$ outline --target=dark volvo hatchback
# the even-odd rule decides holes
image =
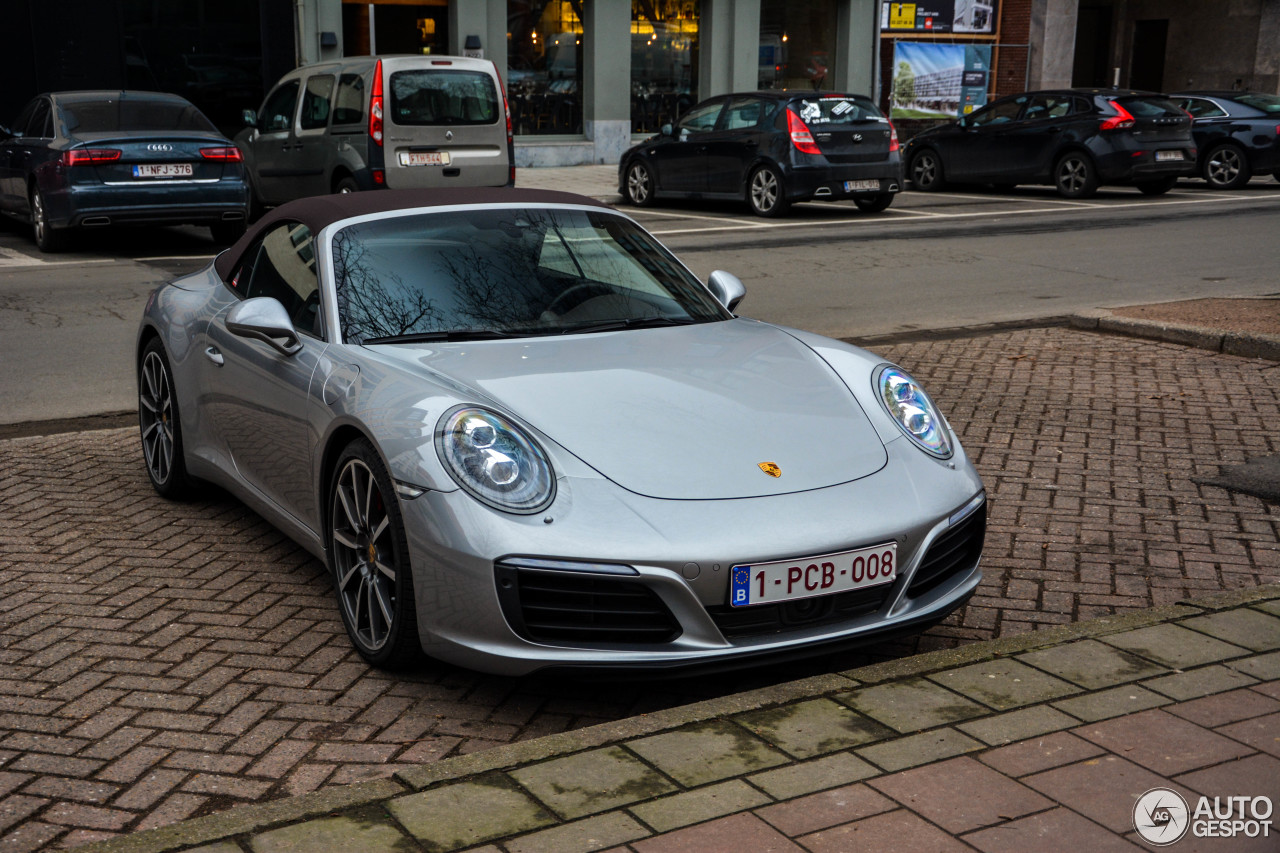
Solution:
[[[1191,117],[1164,95],[1139,91],[1072,89],[1068,90],[1029,92],[1004,98],[957,121],[926,130],[909,140],[905,153],[909,178],[917,190],[940,190],[945,184],[986,183],[1006,190],[1021,183],[1052,184],[1064,198],[1090,197],[1101,184],[1132,184],[1145,193],[1155,195],[1171,190],[1178,178],[1196,173],[1196,147],[1191,134]]]
[[[876,212],[887,208],[904,183],[897,131],[866,96],[825,92],[762,91],[720,96],[698,104],[662,133],[624,152],[619,169],[619,191],[632,204],[646,206],[661,198],[745,200],[756,214],[768,217],[781,216],[793,202],[851,200],[863,211]]]
[[[75,228],[119,224],[192,224],[209,226],[216,242],[233,242],[245,229],[248,200],[241,151],[215,128],[197,108],[179,96],[153,92],[89,91],[43,94],[30,101],[9,130],[0,127],[0,211],[31,223],[33,236],[42,252],[63,250]]]

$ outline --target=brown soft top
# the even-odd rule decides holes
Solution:
[[[245,234],[215,260],[215,269],[221,278],[228,279],[237,268],[244,253],[260,236],[277,223],[288,221],[303,223],[314,234],[334,222],[375,213],[445,206],[515,204],[534,206],[557,204],[588,205],[610,210],[610,206],[591,198],[566,192],[499,187],[437,189],[385,190],[318,196],[294,200],[273,209],[248,228]]]

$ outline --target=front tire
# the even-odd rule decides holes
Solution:
[[[761,217],[774,218],[781,216],[788,210],[789,203],[785,195],[785,187],[782,176],[774,167],[766,165],[758,168],[752,173],[748,183],[747,199],[753,213]]]
[[[1237,146],[1224,143],[1214,147],[1206,154],[1202,173],[1211,188],[1222,190],[1233,190],[1245,186],[1252,176],[1251,170],[1245,153]]]
[[[854,203],[862,212],[871,213],[876,213],[881,212],[888,208],[894,199],[894,193],[882,193],[874,196],[863,198],[855,198]]]
[[[652,173],[647,163],[639,160],[632,162],[628,167],[626,173],[625,190],[627,199],[630,204],[640,207],[648,207],[654,203],[654,182]]]
[[[30,198],[30,204],[34,243],[43,253],[57,253],[66,250],[69,241],[67,230],[54,228],[49,221],[47,206],[40,190],[33,188]]]
[[[945,186],[944,172],[942,162],[936,151],[926,148],[916,153],[912,158],[909,172],[912,184],[915,189],[928,192],[940,190]]]
[[[1054,176],[1055,186],[1060,196],[1071,199],[1080,199],[1090,197],[1096,193],[1099,183],[1097,172],[1092,160],[1085,154],[1080,152],[1069,152],[1058,160],[1054,168]]]
[[[173,500],[190,496],[194,489],[194,483],[185,466],[184,449],[178,405],[172,371],[162,343],[155,337],[145,346],[138,370],[139,396],[139,427],[144,460],[149,478],[156,491],[163,497]]]
[[[338,460],[330,487],[328,547],[341,616],[354,648],[371,665],[388,669],[401,669],[420,661],[423,656],[418,635],[414,591],[403,521],[390,476],[373,446],[362,438],[347,445]]]
[[[1154,196],[1164,194],[1168,192],[1177,184],[1177,177],[1172,176],[1156,180],[1151,180],[1135,182],[1135,186],[1144,194]]]

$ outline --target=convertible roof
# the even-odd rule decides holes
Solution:
[[[220,277],[227,280],[238,266],[244,253],[267,230],[284,220],[305,224],[314,234],[334,222],[371,214],[444,206],[531,205],[586,205],[612,210],[610,206],[592,198],[565,192],[511,188],[484,188],[462,188],[371,191],[310,197],[289,202],[273,209],[251,226],[241,238],[215,260],[215,269]]]

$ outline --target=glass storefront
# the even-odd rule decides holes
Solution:
[[[804,3],[796,3],[791,0],[760,0],[760,38],[758,84],[760,89],[796,89],[829,90],[837,88],[833,71],[835,51],[834,37],[837,30],[837,0],[808,0]]]
[[[698,101],[697,82],[698,78],[699,0],[632,0],[630,65],[631,69],[631,117],[633,133],[656,133],[664,123],[672,123]]]
[[[406,2],[400,0],[342,0],[343,52],[348,56],[377,54],[421,54],[448,53],[446,47],[448,28],[448,0],[423,0],[419,2]]]
[[[578,134],[583,133],[583,25],[578,12],[582,0],[508,0],[508,65],[505,78],[512,114],[513,132],[518,135]]]

